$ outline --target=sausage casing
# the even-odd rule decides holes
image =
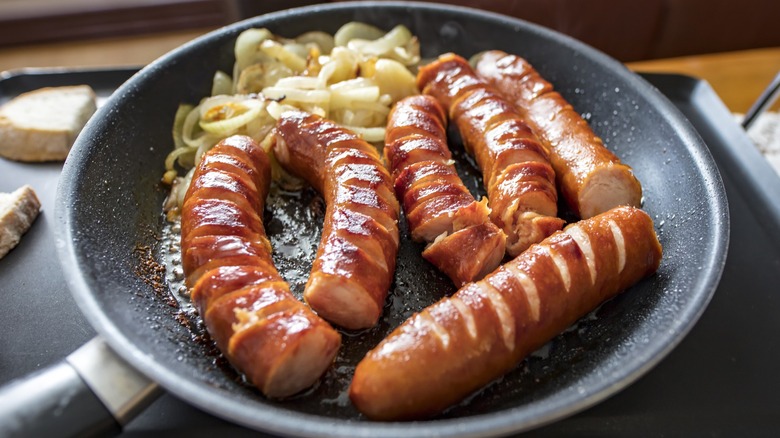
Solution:
[[[394,274],[399,240],[398,228],[399,204],[394,195],[390,176],[383,164],[375,147],[364,141],[352,132],[326,119],[301,111],[288,111],[283,113],[277,123],[274,149],[277,160],[287,171],[304,179],[323,195],[326,205],[325,219],[321,240],[304,293],[304,298],[317,313],[329,321],[349,329],[359,329],[374,326],[380,317]]]
[[[661,249],[650,217],[644,211],[631,207],[620,207],[569,226],[530,248],[480,281],[466,285],[451,297],[445,298],[414,315],[390,334],[358,364],[350,389],[350,398],[357,408],[370,418],[381,420],[403,420],[424,418],[438,413],[515,367],[523,359],[601,303],[656,271],[660,263]]]
[[[555,185],[555,174],[549,162],[547,149],[542,145],[511,104],[476,74],[466,60],[455,54],[444,54],[432,63],[420,68],[417,79],[419,88],[426,94],[432,95],[447,108],[450,118],[457,126],[466,149],[473,155],[482,171],[491,209],[491,220],[507,234],[507,252],[514,257],[532,244],[538,242],[563,226],[564,221],[557,217],[557,191]]]
[[[558,92],[524,58],[499,51],[490,51],[481,54],[476,68],[479,75],[500,90],[517,108],[550,151],[550,160],[556,174],[557,181],[563,197],[574,212],[582,218],[587,218],[621,205],[640,206],[643,189],[630,168],[605,147],[602,141],[592,130],[588,124]]]
[[[451,160],[451,155],[446,139],[446,114],[437,101],[429,96],[418,95],[405,98],[396,103],[388,117],[384,152],[385,160],[393,177],[396,194],[403,206],[413,240],[430,243],[423,252],[423,257],[449,276],[458,287],[468,282],[479,279],[496,268],[504,256],[506,235],[488,219],[490,211],[485,202],[476,201],[462,182]]]
[[[247,376],[250,381],[268,397],[283,397],[292,395],[313,384],[332,363],[340,344],[340,334],[292,295],[287,284],[278,273],[271,258],[271,248],[260,217],[270,185],[270,162],[264,151],[250,137],[234,136],[224,140],[205,154],[195,170],[182,207],[182,260],[187,283],[191,288],[191,298],[215,343],[232,365]]]

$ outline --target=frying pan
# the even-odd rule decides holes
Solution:
[[[65,276],[79,307],[111,349],[93,346],[92,350],[112,351],[139,373],[137,389],[148,394],[156,392],[144,379],[148,378],[176,396],[212,414],[257,430],[284,435],[361,437],[501,435],[530,429],[586,409],[627,386],[656,364],[679,343],[704,310],[717,285],[725,263],[729,224],[727,202],[719,173],[705,145],[681,114],[654,88],[613,59],[570,38],[523,21],[472,9],[419,3],[363,2],[306,7],[260,16],[209,33],[156,60],[122,85],[88,123],[65,163],[58,190],[57,245]],[[665,253],[659,272],[599,308],[523,362],[516,369],[438,417],[420,422],[381,423],[365,420],[344,397],[354,365],[381,338],[411,314],[455,290],[446,279],[420,258],[421,247],[405,239],[399,253],[398,268],[383,319],[375,329],[348,334],[336,363],[313,389],[286,401],[268,401],[231,370],[203,337],[203,329],[185,301],[171,298],[169,276],[161,270],[169,245],[162,237],[167,224],[160,210],[166,194],[160,183],[165,156],[172,146],[170,132],[176,107],[182,102],[195,103],[209,92],[215,70],[231,71],[233,42],[240,31],[250,27],[264,27],[289,38],[310,30],[336,31],[342,24],[356,19],[387,29],[402,23],[420,38],[424,58],[452,51],[467,57],[485,49],[500,49],[525,56],[583,114],[607,145],[634,169],[644,188],[643,208],[654,218]],[[321,199],[308,189],[296,196],[280,194],[271,197],[264,217],[274,249],[277,265],[296,293],[300,294],[318,239],[322,213]],[[451,142],[463,179],[476,194],[481,194],[478,173],[465,158],[456,135]],[[31,405],[53,397],[42,390],[19,401],[13,415],[21,425]],[[16,382],[4,395],[24,393],[24,382]],[[125,417],[143,403],[123,408]],[[100,362],[92,372],[101,373]]]

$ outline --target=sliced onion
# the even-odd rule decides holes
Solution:
[[[300,73],[306,69],[306,62],[305,57],[301,57],[294,53],[288,50],[281,44],[272,40],[266,40],[261,43],[260,48],[265,54],[280,61],[286,66],[295,72]]]
[[[347,46],[348,42],[355,39],[374,40],[381,37],[386,33],[377,27],[360,22],[349,22],[342,26],[334,35],[334,42],[335,46]]]
[[[352,131],[358,135],[364,140],[370,143],[383,142],[385,137],[385,127],[369,127],[369,128],[353,126],[346,126],[344,127]]]
[[[384,103],[377,101],[353,101],[351,104],[351,108],[356,111],[371,112],[380,114],[385,117],[390,111],[390,106]]]
[[[193,166],[197,166],[200,162],[202,157],[206,152],[212,148],[219,142],[221,138],[219,137],[208,135],[204,135],[201,139],[201,143],[196,150],[193,161]]]
[[[266,109],[268,113],[273,119],[278,120],[284,112],[297,109],[297,107],[287,104],[282,104],[275,101],[270,101]]]
[[[332,71],[328,79],[329,84],[337,83],[341,81],[351,79],[356,77],[358,72],[358,63],[359,61],[357,52],[342,47],[336,47],[331,53],[326,62],[326,64],[335,63]]]
[[[197,138],[197,136],[201,131],[199,124],[200,116],[200,106],[196,106],[185,117],[182,128],[182,140],[188,147],[198,147],[200,143]]]
[[[383,56],[389,59],[394,59],[407,66],[416,67],[420,62],[421,57],[420,56],[419,40],[415,37],[414,37],[402,47],[396,47],[389,53]]]
[[[326,62],[321,68],[318,74],[317,79],[318,83],[316,89],[322,89],[326,87],[330,79],[338,68],[338,62]]]
[[[418,94],[418,90],[416,82],[416,78],[404,65],[397,61],[389,59],[378,59],[375,64],[375,69],[373,77],[374,82],[378,84],[381,94],[389,95],[393,103],[409,95]]]
[[[236,94],[245,94],[258,93],[264,88],[268,86],[272,86],[279,80],[293,75],[293,71],[280,62],[274,60],[270,60],[260,64],[254,64],[249,66],[240,72],[238,81],[236,81],[234,90]]]
[[[275,124],[273,118],[264,110],[258,117],[248,122],[244,128],[245,134],[254,139],[259,140],[265,137]]]
[[[166,173],[165,171],[161,180],[164,184],[171,185],[178,175],[176,170],[167,170]],[[168,211],[169,210],[164,207],[164,211]],[[167,201],[166,204],[168,204]]]
[[[241,32],[238,36],[234,47],[235,63],[235,69],[233,77],[238,77],[238,73],[245,68],[259,61],[258,56],[263,54],[259,50],[260,44],[264,41],[273,38],[273,34],[268,29],[262,28],[261,29],[253,28]]]
[[[249,107],[238,104],[234,104],[236,107],[243,106],[244,111],[230,117],[223,119],[211,121],[201,121],[200,125],[203,130],[211,134],[222,137],[228,136],[234,133],[240,128],[259,116],[265,105],[258,105]]]
[[[387,117],[386,112],[379,112],[368,110],[353,109],[356,107],[340,107],[342,108],[337,108],[330,112],[329,117],[338,124],[362,127],[382,127],[386,125]]]
[[[300,90],[292,88],[272,87],[267,87],[263,89],[262,94],[268,99],[278,100],[283,99],[285,102],[289,100],[298,102],[319,103],[327,103],[330,98],[330,93],[323,90]]]
[[[302,110],[319,116],[324,118],[328,118],[329,114],[329,109],[327,106],[313,105],[301,104],[297,107]]]
[[[364,77],[352,78],[354,79],[343,80],[337,83],[332,84],[329,88],[334,91],[344,91],[352,89],[357,89],[371,87],[377,85],[372,79]]]
[[[233,83],[232,79],[229,75],[222,71],[218,70],[215,74],[213,79],[211,95],[231,94],[233,90]]]
[[[186,119],[188,114],[193,111],[194,107],[193,105],[185,104],[180,104],[177,110],[174,118],[174,122],[172,130],[172,135],[175,149],[182,148],[187,146],[183,139],[183,132],[185,119]]]
[[[412,35],[408,28],[402,25],[396,25],[391,31],[379,38],[372,41],[357,39],[350,41],[347,45],[347,47],[367,55],[380,56],[391,52],[394,48],[399,47],[404,45],[412,39]]]
[[[333,90],[331,96],[331,107],[349,107],[352,103],[357,101],[366,102],[373,102],[377,101],[380,95],[380,91],[378,86],[368,86],[370,87],[353,88],[342,90]]]
[[[185,176],[180,179],[177,178],[178,182],[175,186],[177,190],[176,193],[176,201],[178,206],[181,207],[183,204],[186,193],[187,192],[194,174],[195,169],[194,167],[189,170]]]
[[[307,45],[295,42],[288,42],[281,44],[282,48],[286,51],[300,58],[305,60],[309,55],[311,48]]]
[[[275,84],[276,87],[288,88],[307,89],[311,90],[320,88],[324,88],[324,84],[322,84],[318,77],[297,76],[288,77],[279,79]]]
[[[196,148],[183,147],[183,148],[174,149],[173,151],[169,153],[165,160],[165,166],[166,170],[174,170],[175,162],[183,156],[189,154],[194,156]]]
[[[371,25],[356,22],[345,25],[332,37],[322,32],[311,32],[292,39],[279,38],[266,29],[249,29],[238,36],[235,47],[236,60],[232,78],[224,72],[217,72],[212,83],[212,96],[205,99],[197,106],[180,107],[174,120],[173,141],[175,148],[165,159],[166,170],[173,172],[177,164],[185,168],[196,165],[204,153],[220,140],[234,133],[245,134],[257,139],[268,139],[276,120],[286,111],[296,108],[328,118],[354,131],[368,142],[381,143],[384,139],[386,119],[392,104],[401,98],[417,92],[415,75],[407,66],[419,63],[419,42],[404,26],[397,26],[387,33]],[[255,99],[256,92],[268,99]]]
[[[319,31],[311,31],[300,35],[294,39],[297,42],[306,45],[315,44],[321,53],[329,53],[333,48],[335,44],[333,36],[325,32]]]
[[[247,96],[227,94],[225,95],[217,95],[205,98],[201,102],[199,106],[199,115],[202,120],[211,121],[209,119],[211,114],[218,112],[220,107],[227,105],[231,105],[239,103],[246,99]]]

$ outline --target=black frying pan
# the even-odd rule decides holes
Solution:
[[[361,3],[309,7],[261,16],[212,32],[155,61],[119,88],[88,124],[65,164],[58,191],[58,246],[66,278],[82,311],[113,350],[136,369],[178,397],[220,417],[259,430],[287,435],[396,437],[441,435],[460,436],[505,434],[525,430],[565,417],[596,403],[628,385],[662,359],[681,340],[704,310],[719,280],[725,260],[729,219],[721,178],[707,149],[691,126],[660,93],[616,61],[572,39],[522,21],[469,9],[414,3]],[[289,38],[310,30],[336,31],[340,25],[355,19],[387,28],[403,23],[419,36],[425,57],[452,50],[467,57],[485,49],[500,49],[525,56],[589,121],[608,146],[633,168],[644,186],[644,207],[654,219],[665,251],[659,272],[596,310],[509,373],[462,404],[429,421],[405,423],[376,423],[363,419],[344,398],[353,366],[377,341],[415,311],[455,289],[419,256],[420,246],[405,241],[400,250],[397,274],[381,324],[371,331],[347,335],[337,363],[313,390],[287,401],[269,401],[241,380],[201,338],[202,326],[171,299],[166,286],[154,279],[165,252],[159,238],[165,223],[160,209],[166,192],[159,182],[165,157],[171,147],[170,129],[178,103],[194,103],[209,93],[214,70],[231,71],[233,42],[240,30],[262,26]],[[299,197],[272,196],[265,218],[279,268],[300,294],[323,216],[319,198],[308,190]],[[476,171],[461,159],[460,171],[475,192],[480,190]],[[458,158],[464,158],[456,137],[451,144]]]

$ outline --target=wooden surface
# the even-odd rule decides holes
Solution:
[[[198,29],[149,35],[90,40],[70,41],[59,43],[35,44],[0,48],[0,71],[30,67],[50,67],[141,66],[146,64],[173,49],[213,29]]]
[[[681,73],[707,80],[715,90],[730,110],[734,112],[745,113],[780,70],[780,48],[772,48],[675,58],[629,63],[628,66],[634,70],[648,72]],[[780,109],[780,99],[771,109]]]
[[[148,63],[170,50],[207,32],[212,29],[198,29],[160,34],[97,40],[71,41],[60,43],[19,46],[0,49],[0,71],[30,67],[54,67],[59,66],[74,67],[97,66],[140,66]],[[743,113],[747,110],[780,69],[780,47],[772,48],[628,63],[628,67],[636,71],[678,73],[690,75],[707,80],[732,111]],[[773,108],[780,109],[780,101]]]

